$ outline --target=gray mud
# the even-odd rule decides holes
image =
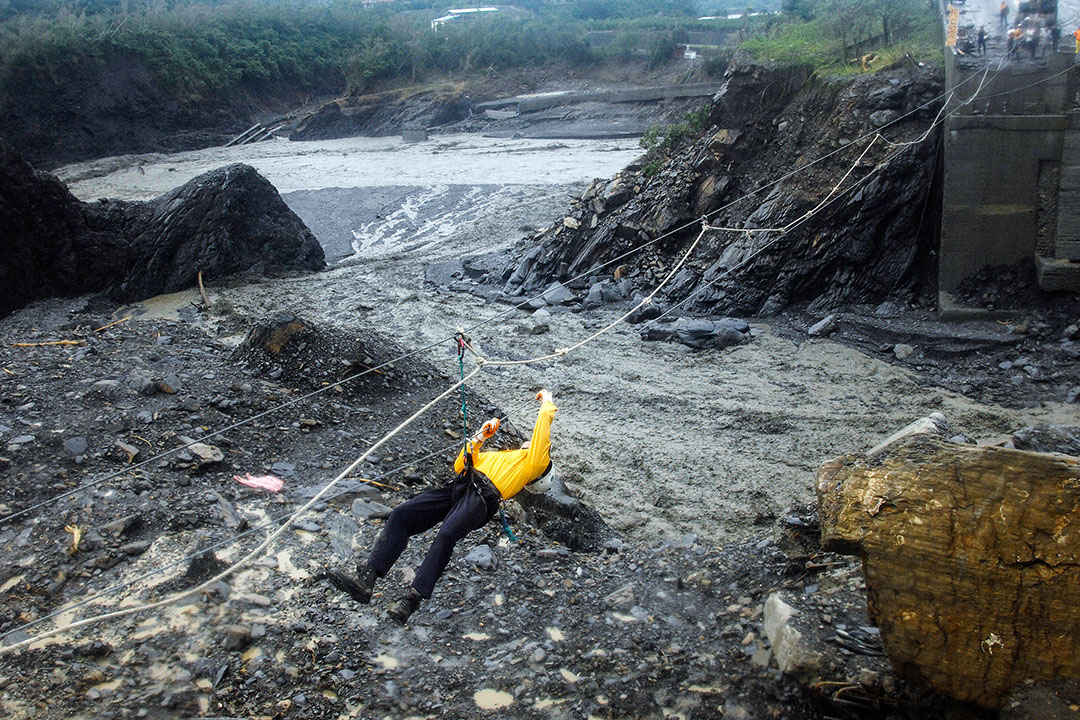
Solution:
[[[474,389],[505,409],[524,408],[513,420],[528,429],[531,396],[539,387],[551,387],[560,410],[553,431],[554,457],[563,478],[618,532],[644,540],[694,534],[719,544],[746,537],[793,505],[812,502],[815,470],[829,457],[868,449],[915,418],[940,410],[973,440],[996,443],[1026,424],[1073,422],[1076,408],[1054,402],[1021,409],[976,400],[920,381],[917,373],[829,340],[781,335],[767,321],[751,322],[756,337],[750,344],[728,350],[695,352],[676,344],[642,342],[633,328],[623,325],[558,362],[484,370]],[[248,284],[236,280],[209,289],[212,301],[254,318],[276,310],[293,311],[323,325],[377,329],[406,347],[420,347],[452,336],[457,328],[486,323],[470,333],[485,356],[497,359],[526,359],[569,346],[606,325],[625,309],[556,314],[546,321],[550,331],[538,334],[529,314],[464,293],[447,292],[425,282],[425,266],[503,249],[564,214],[568,195],[581,192],[591,177],[610,174],[633,153],[613,141],[576,141],[560,148],[530,140],[496,140],[465,136],[411,146],[385,139],[256,146],[247,160],[260,165],[338,258],[351,236],[359,253],[319,275]],[[171,168],[183,168],[176,180],[213,164],[215,152],[203,151],[158,159],[114,160],[112,173],[101,174],[108,162],[65,168],[74,192],[84,197],[123,190],[126,198],[160,190]],[[352,176],[352,189],[341,189],[344,169],[380,165],[390,156],[396,165],[375,175]],[[449,373],[457,368],[448,342],[421,356]],[[142,167],[145,189],[137,183],[131,167]],[[219,149],[220,160],[236,161],[236,152]],[[169,302],[149,304],[168,314]],[[462,177],[489,182],[458,183]],[[379,177],[396,182],[376,186]]]

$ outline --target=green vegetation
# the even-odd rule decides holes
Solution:
[[[938,62],[941,57],[941,36],[937,12],[924,0],[783,0],[783,15],[759,19],[753,28],[753,35],[742,46],[758,59],[788,64],[810,65],[820,72],[839,74],[862,71],[861,57],[871,53],[880,57],[871,67],[882,67],[908,53],[919,60]]]
[[[59,84],[72,75],[73,68],[109,57],[132,57],[141,60],[158,81],[182,97],[198,98],[238,88],[257,89],[283,84],[305,87],[325,87],[342,81],[360,92],[437,76],[558,63],[579,66],[636,55],[656,66],[670,60],[674,46],[689,30],[722,29],[724,21],[698,22],[693,0],[579,0],[571,4],[549,0],[521,0],[497,13],[448,23],[435,32],[430,21],[446,12],[446,1],[407,0],[364,7],[362,0],[31,0],[0,0],[0,95],[9,88],[17,72],[25,78],[44,75]],[[595,47],[588,41],[590,31],[615,31],[615,40]]]
[[[645,175],[651,175],[659,168],[660,162],[657,156],[666,155],[678,146],[682,140],[700,135],[707,128],[711,112],[711,105],[707,104],[698,110],[686,113],[683,117],[682,122],[662,128],[658,125],[654,125],[648,128],[639,142],[653,159],[644,169]]]

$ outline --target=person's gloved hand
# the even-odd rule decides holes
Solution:
[[[545,389],[541,389],[536,395],[536,399],[540,400],[542,402],[552,402],[552,397],[551,392]]]
[[[485,422],[481,428],[480,435],[485,439],[489,439],[494,436],[500,426],[500,420],[497,418],[492,418]]]

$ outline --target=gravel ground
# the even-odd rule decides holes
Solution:
[[[353,550],[367,548],[380,525],[340,501],[315,508],[267,556],[226,583],[154,615],[120,620],[0,661],[0,704],[10,717],[740,717],[938,717],[939,706],[894,683],[882,658],[829,644],[868,624],[857,563],[817,553],[813,548],[812,482],[822,459],[867,448],[915,418],[940,410],[970,439],[997,443],[1018,427],[1039,422],[1075,422],[1075,406],[1042,400],[1029,388],[1023,404],[978,400],[927,381],[925,372],[829,339],[809,339],[798,315],[751,321],[755,336],[747,346],[695,353],[675,344],[645,343],[623,325],[557,363],[485,369],[474,384],[473,418],[507,412],[520,430],[531,426],[536,388],[550,387],[560,408],[552,434],[558,474],[621,537],[605,554],[568,553],[509,508],[524,543],[512,548],[490,527],[463,544],[486,544],[501,565],[492,572],[460,559],[407,630],[389,624],[380,608],[404,586],[425,545],[415,542],[370,609],[359,607],[319,579],[325,564],[351,562]],[[411,348],[434,347],[357,389],[306,402],[293,411],[215,441],[225,458],[207,469],[192,457],[121,478],[1,527],[5,633],[87,594],[179,559],[190,573],[126,599],[111,595],[97,612],[193,585],[203,565],[184,560],[195,549],[233,536],[227,505],[250,523],[289,512],[301,499],[298,489],[324,483],[390,427],[451,382],[458,364],[447,338],[462,325],[489,359],[527,358],[570,345],[613,320],[619,309],[555,313],[545,319],[424,282],[427,265],[506,247],[564,212],[567,195],[584,189],[584,178],[488,192],[483,210],[456,224],[468,185],[449,185],[442,200],[441,231],[397,248],[386,244],[314,276],[234,279],[208,287],[212,311],[195,311],[196,293],[184,293],[118,309],[97,300],[45,303],[0,322],[6,513],[125,464],[119,440],[156,451],[258,412],[314,386],[232,358],[232,350],[257,319],[285,311],[297,313],[334,338],[313,366],[330,372],[343,347],[358,342],[367,365]],[[767,596],[783,591],[812,618],[814,646],[826,655],[820,676],[838,684],[807,689],[772,669],[759,622]],[[401,480],[377,499],[392,506],[424,478],[436,479],[444,457],[420,462],[423,453],[450,445],[458,420],[452,402],[387,449],[367,475],[402,466]],[[230,476],[246,471],[287,474],[288,496],[263,496],[236,486]],[[95,533],[73,556],[67,525]],[[79,339],[86,345],[15,348],[11,343]],[[241,555],[231,544],[204,564],[217,568]],[[178,393],[137,381],[179,381]],[[844,686],[859,700],[846,705],[835,700]],[[109,318],[134,318],[97,333]],[[335,204],[330,190],[310,202]]]

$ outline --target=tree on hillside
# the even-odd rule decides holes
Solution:
[[[781,12],[786,15],[806,21],[814,20],[815,14],[815,3],[811,0],[784,0],[781,4]]]

